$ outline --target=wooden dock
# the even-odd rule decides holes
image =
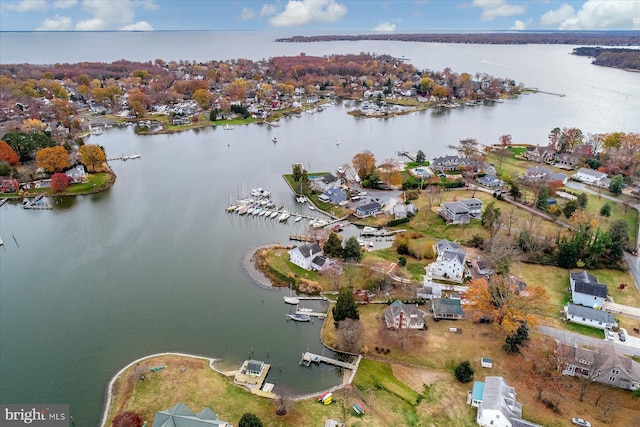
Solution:
[[[326,318],[326,313],[318,312],[312,312],[306,311],[296,310],[295,314],[306,315],[313,317],[322,318],[322,319]]]
[[[304,352],[302,356],[300,363],[308,366],[312,363],[324,363],[332,365],[351,370],[355,369],[357,365],[350,363],[341,361],[320,355],[308,352]]]
[[[289,237],[290,240],[298,241],[311,242],[320,242],[320,238],[316,236],[306,235],[302,235],[290,234]]]

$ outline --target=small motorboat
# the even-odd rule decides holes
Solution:
[[[274,134],[272,137],[272,142],[275,142],[273,143],[277,142],[278,139],[277,138]]]
[[[298,222],[302,220],[302,217],[301,216],[297,216],[294,221],[294,222]]]
[[[296,313],[292,314],[287,314],[287,317],[295,321],[302,322],[308,322],[311,320],[310,316],[306,314],[301,314]]]

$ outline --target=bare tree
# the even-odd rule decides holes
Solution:
[[[474,138],[461,138],[458,145],[449,145],[448,148],[456,150],[461,157],[472,158],[478,158],[482,157],[482,152],[478,148],[478,141]]]
[[[512,227],[517,224],[518,218],[517,214],[517,210],[515,206],[512,206],[507,212],[504,218],[504,223],[507,228],[507,235],[509,236],[511,235]]]
[[[564,372],[574,376],[580,381],[580,392],[579,401],[583,401],[589,386],[598,379],[611,356],[611,354],[614,350],[612,343],[608,343],[588,349],[580,347],[576,345],[570,346],[560,342],[558,345],[558,353],[562,355],[565,365]]]
[[[440,186],[434,185],[429,185],[425,191],[428,203],[429,203],[429,210],[433,210],[431,209],[435,206],[433,205],[439,204],[439,200],[441,197],[442,193],[442,189]]]
[[[508,273],[513,262],[517,261],[520,257],[521,254],[519,249],[511,239],[501,235],[494,237],[486,243],[487,257],[491,263],[496,266],[496,272],[499,274],[504,274]]]
[[[362,347],[363,335],[363,329],[360,321],[348,318],[346,318],[338,323],[338,339],[340,350],[351,353],[358,353]]]

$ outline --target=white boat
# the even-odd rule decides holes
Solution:
[[[310,210],[315,210],[315,206],[314,206],[311,204],[309,204],[308,207]]]
[[[307,308],[301,307],[296,310],[296,312],[304,313],[308,313],[313,312],[313,309],[311,308]]]
[[[303,195],[296,197],[297,202],[301,203],[305,203],[307,200],[305,196]]]
[[[290,289],[290,295],[288,296],[284,296],[283,299],[285,303],[290,304],[296,305],[299,304],[299,300],[300,301],[298,297],[293,295],[291,286]]]
[[[293,313],[295,314],[287,314],[287,317],[295,321],[302,322],[309,322],[311,319],[309,315],[303,314]]]
[[[259,212],[258,216],[263,216],[267,214],[267,212],[271,212],[265,209],[262,209],[260,213]]]
[[[223,126],[224,130],[233,130],[234,128],[234,127],[228,124],[227,124]]]
[[[313,218],[309,220],[309,225],[312,226],[314,225],[317,220],[318,219]]]
[[[291,214],[286,211],[283,211],[279,218],[279,221],[282,222],[287,220],[291,215]]]
[[[277,138],[274,134],[272,137],[272,142],[275,142],[273,143],[277,142]]]
[[[271,219],[272,219],[276,217],[279,213],[277,210],[275,210],[271,213],[270,218]]]
[[[136,153],[132,154],[129,157],[129,159],[136,159],[140,158],[140,155]]]
[[[4,244],[2,239],[0,236],[0,246],[4,246],[2,245]]]
[[[366,235],[372,235],[376,233],[377,229],[376,229],[372,227],[365,226],[363,229],[361,234]]]
[[[262,207],[258,206],[257,206],[252,213],[252,215],[255,215],[253,216],[260,214],[262,211],[263,210]]]
[[[339,138],[336,142],[336,145],[339,145],[341,142]]]
[[[320,219],[313,224],[314,229],[315,228],[319,228],[323,227],[328,224],[328,222],[324,220]]]
[[[298,222],[302,220],[302,217],[301,216],[297,216],[294,221],[294,222]]]

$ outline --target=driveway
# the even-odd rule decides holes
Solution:
[[[640,308],[618,304],[613,302],[605,301],[602,308],[607,311],[613,313],[618,313],[630,316],[635,318],[640,319]]]
[[[599,346],[606,340],[591,337],[547,326],[539,326],[538,331],[543,334],[551,337],[570,345],[577,345],[591,347]],[[616,333],[615,336],[614,341],[610,341],[622,354],[640,357],[640,338],[633,337],[628,335],[625,342],[620,341]]]

